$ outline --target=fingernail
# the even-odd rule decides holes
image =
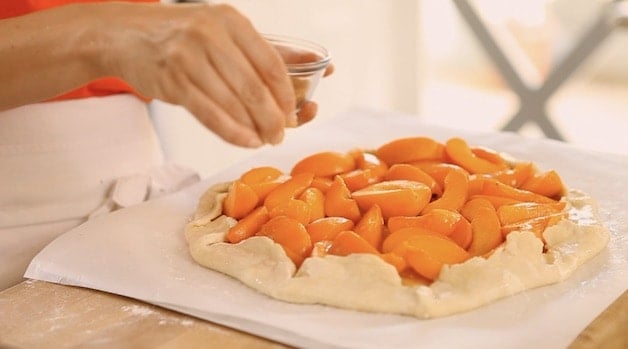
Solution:
[[[256,148],[261,147],[264,143],[257,137],[253,137],[248,140],[247,146],[251,148]]]
[[[287,126],[288,127],[297,127],[298,125],[298,117],[296,113],[297,112],[293,113],[288,117]]]
[[[284,137],[284,133],[283,130],[274,135],[270,141],[270,143],[274,145],[277,144],[281,143]]]

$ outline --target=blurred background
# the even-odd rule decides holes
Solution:
[[[625,1],[567,0],[395,0],[316,0],[230,0],[226,1],[248,16],[259,31],[300,37],[322,44],[331,52],[335,73],[320,82],[314,96],[320,107],[315,124],[354,109],[388,110],[412,114],[427,123],[479,131],[501,130],[525,104],[544,105],[548,121],[559,133],[561,139],[576,146],[606,152],[628,154],[628,25]],[[226,144],[203,127],[184,109],[160,102],[153,102],[152,109],[158,132],[163,139],[166,156],[172,161],[195,169],[205,178],[256,152]],[[524,92],[513,89],[502,68],[494,63],[494,52],[487,51],[474,30],[487,30],[497,38],[497,46],[517,70],[517,76],[528,86]],[[551,93],[544,93],[543,82],[557,69],[564,67],[567,58],[573,67],[559,76]],[[548,133],[532,121],[517,129],[520,134],[529,137],[546,137]],[[471,25],[463,6],[470,5],[481,22]],[[288,131],[286,138],[307,130],[307,124],[297,131]],[[573,49],[582,44],[585,49],[574,54]]]

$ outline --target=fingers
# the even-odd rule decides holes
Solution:
[[[201,63],[207,63],[202,61],[194,65],[197,72],[190,77],[192,82],[202,93],[205,97],[211,99],[232,118],[243,127],[245,127],[253,131],[257,132],[257,127],[255,121],[241,101],[233,92],[230,88],[220,76],[213,66]],[[205,57],[201,57],[201,60],[205,60]]]
[[[282,57],[272,46],[269,42],[262,37],[252,26],[248,25],[243,27],[232,33],[233,37],[235,43],[248,60],[263,82],[268,88],[278,106],[283,112],[286,119],[286,124],[290,124],[296,122],[292,117],[294,114],[296,102],[290,79]]]
[[[237,97],[247,112],[251,117],[257,131],[264,142],[275,144],[281,141],[283,137],[283,129],[286,123],[286,116],[276,102],[269,85],[262,80],[252,64],[233,43],[228,40],[221,40],[220,45],[214,44],[213,49],[207,52],[208,59],[224,82]]]
[[[194,67],[196,74],[191,74],[183,69],[171,70],[163,76],[163,80],[157,86],[161,91],[165,101],[182,105],[206,127],[227,142],[244,147],[258,147],[264,144],[263,140],[259,137],[254,124],[247,112],[238,99],[224,83],[210,65],[201,64],[206,58],[196,56],[192,57],[186,56],[187,60],[180,59],[179,66]]]
[[[187,98],[183,104],[203,125],[228,142],[243,147],[254,148],[262,146],[264,142],[259,136],[255,130],[244,126],[233,119],[231,115],[227,112],[217,103],[210,98],[190,82],[187,92]]]
[[[255,30],[250,22],[233,8],[222,5],[215,5],[218,10],[223,27],[212,26],[213,32],[207,38],[209,42],[207,55],[209,60],[221,77],[238,97],[255,123],[257,131],[265,142],[275,144],[283,140],[283,128],[291,124],[297,124],[294,116],[295,98],[286,68],[279,55],[265,39]]]
[[[335,69],[334,65],[330,63],[326,68],[326,69],[323,75],[325,77],[330,75],[333,74],[333,73]]]

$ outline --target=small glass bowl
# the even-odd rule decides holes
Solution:
[[[331,57],[327,49],[320,45],[309,41],[297,38],[279,35],[264,35],[265,38],[275,47],[282,57],[286,65],[290,77],[292,81],[297,103],[296,107],[298,111],[304,102],[311,99],[319,81],[331,61]]]

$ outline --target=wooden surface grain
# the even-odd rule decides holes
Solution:
[[[289,347],[272,341],[124,297],[87,289],[37,281],[28,280],[0,293],[0,348],[157,348],[161,349],[182,348],[247,348],[276,349]]]
[[[570,345],[568,349],[585,349],[592,348],[615,349],[624,349],[628,348],[628,291],[623,291],[625,292],[587,326]]]
[[[235,348],[284,349],[288,346],[219,325],[128,298],[94,290],[30,280],[0,292],[0,348],[154,348],[163,349],[186,348]],[[615,348],[628,349],[628,291],[621,296],[603,312],[570,344],[569,349]]]

